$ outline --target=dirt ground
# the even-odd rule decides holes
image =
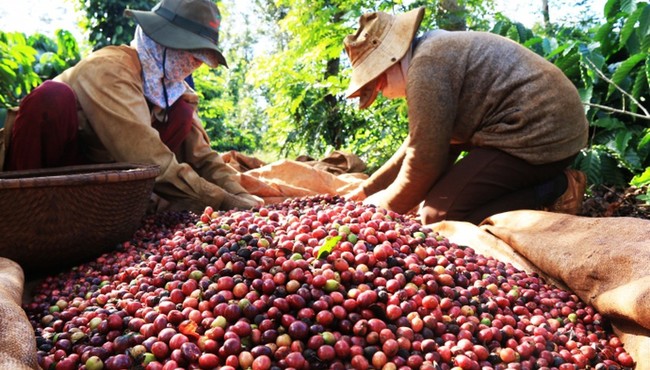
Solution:
[[[621,188],[600,186],[590,188],[585,198],[580,215],[590,217],[632,217],[646,219],[650,219],[650,205],[636,198],[638,195],[647,193],[648,187],[637,188],[633,187]]]

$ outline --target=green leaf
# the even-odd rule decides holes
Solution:
[[[535,45],[541,45],[545,40],[540,37],[532,37],[521,43],[525,46],[532,49]],[[544,50],[543,46],[542,49],[543,50]]]
[[[648,91],[648,86],[647,81],[645,77],[645,73],[637,73],[635,77],[631,93],[634,98],[638,101],[644,96],[646,96]],[[638,109],[638,105],[634,102],[630,102],[631,106],[630,110],[635,113],[636,113]]]
[[[625,130],[621,130],[617,132],[616,139],[607,146],[620,155],[621,155],[626,151],[628,147],[628,143],[629,143],[632,137],[632,133]]]
[[[557,55],[561,55],[565,54],[565,51],[570,50],[570,49],[573,45],[574,44],[568,42],[554,49],[550,52],[545,55],[546,59],[550,59],[556,56]]]
[[[609,55],[613,54],[617,50],[615,44],[613,40],[613,36],[611,36],[615,34],[613,23],[607,22],[601,26],[597,29],[594,35],[594,41],[600,43],[600,47],[602,55]]]
[[[555,65],[559,68],[570,78],[574,77],[578,78],[580,71],[580,63],[581,55],[576,52],[571,52],[556,60]]]
[[[9,65],[5,64],[0,64],[0,75],[4,75],[9,78],[14,78],[17,76],[16,73]]]
[[[639,19],[639,34],[641,37],[645,37],[649,35],[650,31],[650,5],[643,3],[638,4],[639,9],[642,9],[642,13]]]
[[[636,5],[636,0],[622,0],[620,1],[621,5],[621,11],[627,14],[631,14],[634,10]]]
[[[608,0],[605,5],[604,10],[604,14],[605,16],[608,20],[613,18],[617,15],[619,10],[618,5],[619,0]]]
[[[650,194],[642,194],[635,197],[639,200],[642,201],[643,201],[647,204],[650,205]]]
[[[650,143],[650,128],[647,128],[646,127],[644,136],[641,139],[637,147],[639,150]]]
[[[618,165],[618,163],[611,154],[611,150],[602,145],[595,145],[582,151],[573,166],[586,174],[589,184],[593,184],[598,185],[602,184],[611,185],[622,185],[627,183],[623,171]]]
[[[552,45],[551,41],[549,39],[545,38],[544,38],[541,43],[544,54],[550,54],[552,51],[555,45]]]
[[[620,36],[620,46],[624,46],[634,31],[637,23],[644,9],[639,8],[630,15],[625,21],[621,29]]]
[[[630,180],[630,185],[639,187],[650,184],[650,167],[647,167],[644,172],[633,177],[631,181]]]
[[[342,237],[342,236],[338,235],[340,236],[330,237],[329,238],[319,250],[317,257],[317,259],[321,259],[323,257],[327,258],[326,257],[338,244]]]
[[[650,54],[647,59],[646,57],[645,69],[645,73],[647,80],[648,85],[650,86]]]
[[[593,96],[593,86],[588,86],[590,87],[578,89],[579,94],[582,102],[585,103],[590,102]]]
[[[612,79],[613,83],[620,86],[624,80],[628,78],[631,72],[637,64],[646,59],[647,55],[646,53],[639,53],[629,57],[628,59],[621,63],[613,74]],[[615,90],[615,86],[610,84],[608,91],[608,97]]]
[[[511,23],[502,21],[498,21],[494,26],[491,31],[493,33],[498,34],[502,36],[505,36],[508,32],[508,31],[512,24]]]
[[[642,163],[638,153],[631,146],[626,149],[624,153],[622,162],[625,163],[626,167],[633,173],[635,173],[643,169]]]
[[[582,151],[576,160],[575,167],[587,175],[588,183],[597,184],[602,184],[602,178],[600,174],[600,170],[601,164],[600,157],[596,151],[592,149],[587,149]]]
[[[519,42],[523,44],[524,43],[529,39],[529,30],[522,24],[518,22],[515,25],[517,31],[518,39],[519,37]]]

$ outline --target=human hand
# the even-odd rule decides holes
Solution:
[[[344,195],[345,198],[354,201],[361,201],[365,199],[366,195],[363,188],[359,187],[354,190]]]
[[[386,191],[382,190],[371,195],[364,199],[363,202],[364,205],[373,205],[381,208],[388,209],[387,203],[385,199],[386,195]]]
[[[238,208],[239,209],[247,209],[264,206],[264,200],[261,198],[251,194],[245,193],[240,194],[229,194],[224,200],[223,205],[222,203],[223,208],[228,209]]]
[[[260,207],[264,205],[265,203],[263,199],[262,198],[252,194],[246,193],[242,194],[239,194],[238,196],[248,202],[252,204],[254,204],[249,208],[256,207]]]

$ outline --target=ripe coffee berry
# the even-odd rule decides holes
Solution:
[[[325,368],[504,368],[508,367],[535,368],[631,368],[635,364],[618,338],[608,331],[606,319],[571,293],[547,284],[541,277],[518,270],[511,265],[476,253],[471,247],[460,246],[416,222],[415,218],[327,195],[293,199],[259,209],[219,212],[208,207],[201,216],[185,212],[164,213],[145,218],[132,240],[113,251],[69,271],[43,279],[25,310],[36,333],[39,365],[43,368],[185,368],[229,368],[256,369],[285,368],[305,369],[318,362]]]

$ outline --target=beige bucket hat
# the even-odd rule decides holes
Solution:
[[[346,98],[360,97],[360,108],[364,108],[370,105],[376,97],[377,93],[374,88],[375,79],[400,60],[407,52],[424,16],[424,7],[420,7],[399,15],[392,15],[382,12],[375,12],[362,15],[359,20],[360,26],[356,33],[345,37],[344,42],[345,49],[352,65],[352,75],[349,86],[345,93]],[[362,88],[373,81],[373,91]]]
[[[227,66],[226,61],[218,46],[221,17],[217,4],[210,0],[163,0],[150,11],[143,11],[126,9],[124,14],[135,19],[146,35],[158,43],[169,48],[184,50],[191,50],[206,49],[212,51],[210,59],[203,62],[214,68],[220,65]]]

